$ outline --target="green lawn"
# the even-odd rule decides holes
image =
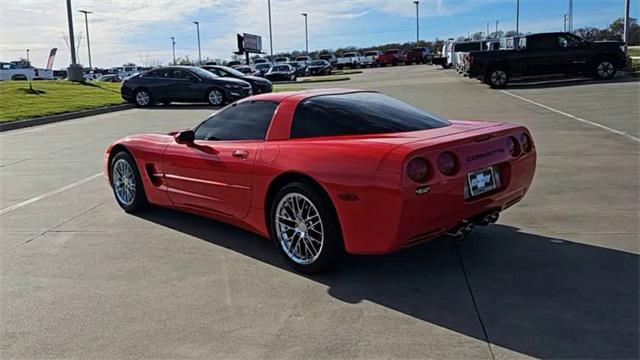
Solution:
[[[632,47],[634,48],[629,47],[628,50],[628,56],[640,56],[640,47]]]
[[[4,122],[88,109],[123,103],[123,100],[120,95],[120,83],[93,82],[77,83],[61,80],[59,81],[32,81],[30,89],[30,81],[0,81],[0,122]]]

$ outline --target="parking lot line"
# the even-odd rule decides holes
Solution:
[[[512,93],[505,90],[501,90],[500,92],[518,99],[532,104],[564,116],[602,129],[625,137],[636,142],[640,142],[640,138],[634,136],[626,133],[622,131],[618,130],[587,120],[565,112],[543,104],[534,101],[518,95]]]
[[[103,175],[103,172],[98,173],[78,181],[64,186],[46,193],[39,195],[21,202],[17,203],[6,208],[0,210],[0,215],[3,215],[17,209],[38,201],[71,189],[78,186],[88,182],[94,179]]]

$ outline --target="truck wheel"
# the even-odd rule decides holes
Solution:
[[[617,71],[614,65],[610,60],[606,59],[602,59],[595,62],[595,65],[593,70],[595,77],[601,80],[606,80],[610,79],[614,77]]]
[[[509,73],[505,69],[499,68],[495,68],[489,70],[485,76],[485,82],[492,88],[504,88],[507,86],[509,79]]]

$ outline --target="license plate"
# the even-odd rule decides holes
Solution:
[[[467,177],[469,192],[471,196],[476,196],[493,190],[497,188],[498,181],[496,172],[494,170],[493,166],[473,171],[467,174]]]

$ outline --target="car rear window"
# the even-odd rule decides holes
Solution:
[[[322,95],[309,98],[299,104],[294,115],[290,138],[349,135],[359,135],[417,131],[443,127],[451,124],[444,118],[385,95],[373,92],[358,92],[353,93],[330,95]]]

